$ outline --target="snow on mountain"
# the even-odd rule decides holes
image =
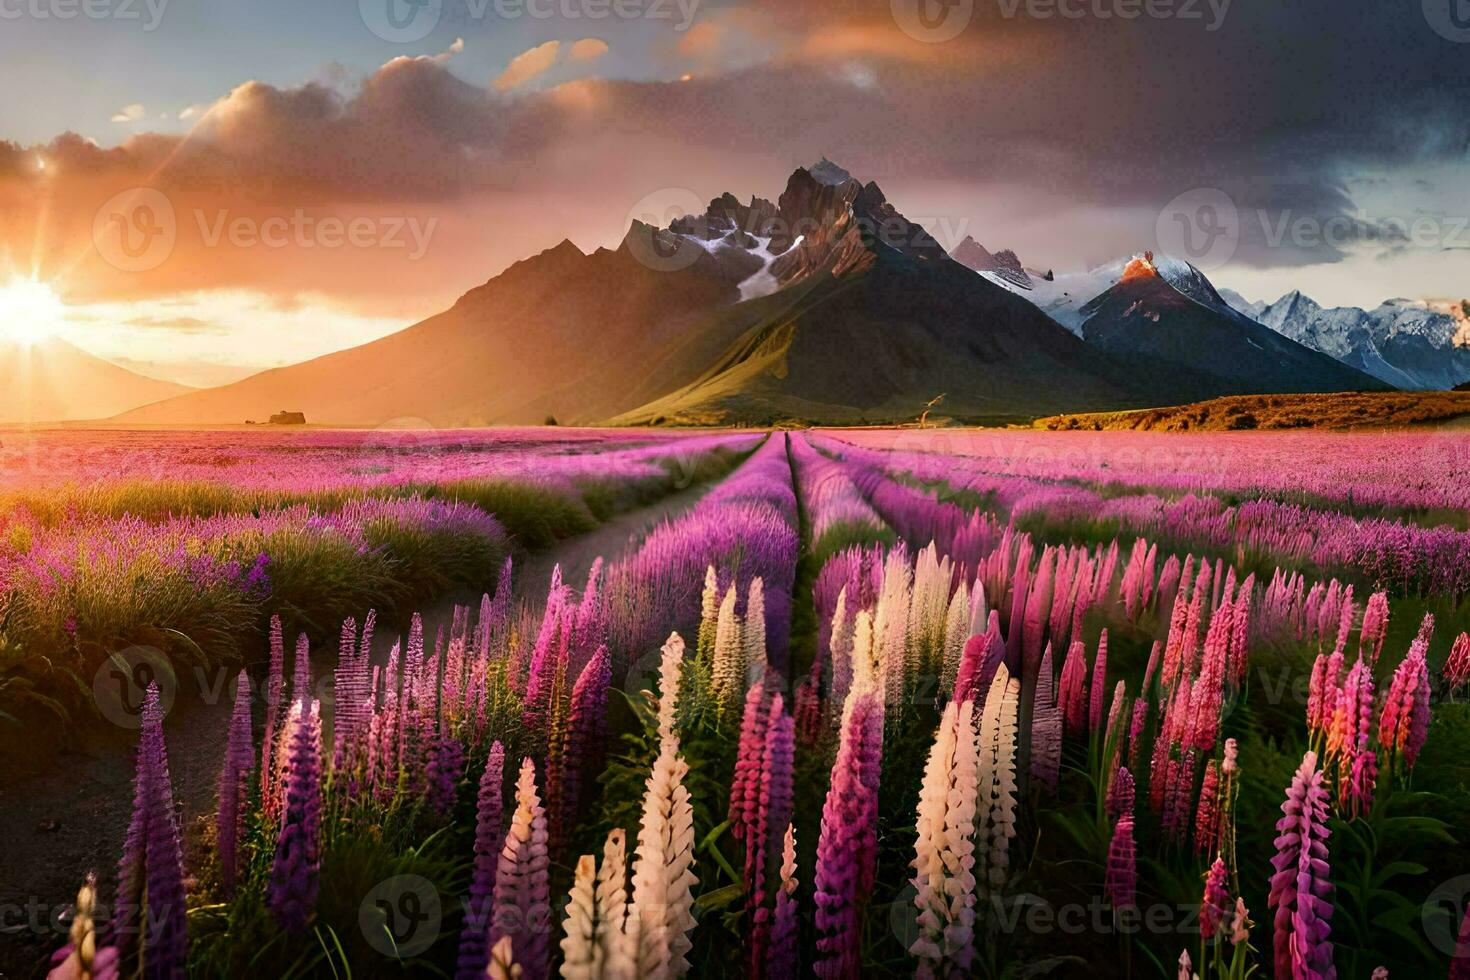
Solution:
[[[1390,299],[1371,311],[1352,307],[1325,308],[1296,290],[1269,304],[1247,304],[1241,310],[1281,334],[1363,370],[1399,387],[1418,389],[1447,389],[1470,379],[1470,336],[1463,310],[1447,303],[1434,304],[1406,299]]]

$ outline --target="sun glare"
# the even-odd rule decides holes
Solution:
[[[35,281],[15,280],[0,288],[0,338],[27,346],[34,345],[55,335],[61,327],[65,316],[65,307],[47,284]]]

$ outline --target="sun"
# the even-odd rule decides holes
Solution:
[[[65,307],[47,283],[30,280],[14,280],[0,287],[0,338],[30,347],[56,335],[63,325],[65,317]]]

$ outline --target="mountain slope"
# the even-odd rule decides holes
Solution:
[[[191,391],[188,387],[139,375],[84,351],[54,336],[31,346],[0,340],[0,419],[0,423],[68,421],[106,418],[136,407]]]
[[[1470,379],[1470,347],[1464,346],[1470,326],[1451,312],[1432,309],[1427,304],[1393,298],[1371,311],[1351,307],[1325,308],[1296,290],[1269,304],[1256,304],[1253,314],[1257,320],[1286,337],[1331,356],[1398,387],[1417,389],[1448,389]]]
[[[1177,401],[1194,401],[1232,394],[1293,393],[1388,389],[1389,385],[1317,351],[1309,349],[1231,309],[1198,270],[1165,278],[1148,255],[1131,261],[1117,283],[1082,307],[1082,335],[1087,343],[1114,356],[1136,362],[1167,383]]]

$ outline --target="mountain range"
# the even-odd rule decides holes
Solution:
[[[183,392],[123,413],[119,422],[176,424],[237,423],[289,408],[320,424],[456,426],[539,423],[695,424],[858,423],[911,419],[941,395],[941,414],[971,422],[1001,422],[1054,413],[1174,404],[1227,394],[1385,389],[1396,382],[1262,324],[1223,298],[1197,268],[1145,254],[1084,274],[1058,276],[1023,265],[1013,251],[992,252],[969,238],[951,255],[919,224],[908,221],[878,187],[825,160],[794,172],[777,198],[717,196],[702,214],[684,216],[661,228],[634,221],[618,246],[585,253],[569,241],[521,261],[466,293],[446,311],[377,341],[214,388]]]
[[[0,418],[0,424],[86,420],[112,417],[135,407],[194,391],[188,387],[140,375],[91,354],[57,337],[50,337],[31,344],[0,338]]]

